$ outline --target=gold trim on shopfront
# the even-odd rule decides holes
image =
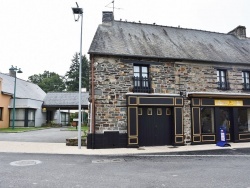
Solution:
[[[229,99],[212,99],[214,104],[208,105],[209,104],[204,104],[203,100],[207,100],[203,98],[202,100],[201,98],[201,106],[223,106],[227,107],[226,106],[230,107],[243,106],[244,106],[243,104],[243,100]],[[194,105],[192,106],[196,106],[198,105]]]
[[[174,107],[174,99],[176,98],[172,97],[138,97],[137,104],[143,106],[166,106],[173,105]],[[143,98],[148,99],[172,99],[172,103],[164,104],[142,104],[140,103],[140,99],[145,99]]]
[[[244,94],[242,93],[238,95],[236,95],[232,93],[231,94],[229,93],[222,93],[218,94],[209,92],[211,93],[200,93],[196,92],[198,93],[190,93],[189,92],[188,97],[192,98],[196,97],[197,98],[221,98],[230,99],[228,100],[233,99],[250,99],[250,95],[248,94]]]
[[[128,119],[130,120],[130,110],[129,109],[134,108],[136,109],[136,135],[130,135],[130,123],[128,120],[128,135],[129,139],[131,136],[138,137],[138,108],[136,107],[128,107]]]
[[[174,99],[175,103],[175,106],[183,106],[183,98],[174,98],[175,100]],[[177,104],[177,100],[181,100],[182,101],[181,104]]]
[[[182,126],[181,124],[182,130],[181,131],[182,133],[181,134],[177,134],[176,131],[176,120],[175,123],[175,136],[178,135],[183,135],[184,130],[183,125],[183,108],[181,107],[175,107],[174,110],[175,117],[173,118],[176,118],[176,113],[177,115],[176,110],[177,109],[181,109],[182,111],[182,118],[181,116],[182,122]]]
[[[193,135],[193,142],[201,142],[201,136],[199,135]],[[198,141],[194,138],[198,138],[199,140]]]
[[[147,115],[152,115],[152,108],[147,108]]]
[[[199,109],[199,117],[198,115],[199,119],[199,134],[201,134],[201,129],[200,116],[200,107],[193,107],[192,110],[192,131],[193,135],[195,135],[198,133],[195,134],[194,131],[194,114],[193,110],[195,109]]]
[[[162,115],[162,108],[157,108],[157,115]]]
[[[250,134],[239,134],[239,140],[250,140]],[[241,138],[241,136],[249,136],[249,138]]]
[[[183,143],[184,142],[183,137],[184,136],[175,136],[175,143]],[[182,141],[177,141],[177,138],[181,138]]]
[[[130,145],[134,144],[137,145],[138,143],[138,137],[129,137],[128,140],[128,144]],[[136,142],[131,142],[131,140],[136,140]]]
[[[215,139],[215,135],[202,135],[202,141],[216,141]],[[213,139],[212,140],[210,139],[205,139],[205,137],[213,137]]]
[[[171,108],[166,108],[166,115],[171,115]]]
[[[143,111],[142,113],[142,108],[138,108],[138,115],[142,115]]]
[[[203,100],[206,100],[206,98],[204,98],[200,100],[201,102],[200,101],[202,107],[203,106],[216,106],[214,104],[210,105],[206,104],[203,104]]]
[[[201,102],[201,100],[197,98],[192,98],[192,106],[200,106]],[[194,104],[194,100],[198,100],[200,102],[198,104]]]
[[[128,105],[129,105],[133,106],[138,105],[138,97],[132,96],[128,96]],[[131,104],[130,102],[130,98],[135,98],[136,102],[136,104]]]
[[[215,99],[214,102],[215,106],[243,106],[243,100],[231,100],[233,99],[226,100],[222,99],[224,100],[221,99],[217,100],[219,99]]]

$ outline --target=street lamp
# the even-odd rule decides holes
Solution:
[[[80,43],[80,55],[79,72],[79,96],[78,115],[78,149],[81,149],[81,78],[82,72],[81,74],[82,68],[82,31],[83,15],[83,9],[81,8],[79,8],[77,1],[76,3],[77,7],[72,9],[74,15],[75,21],[78,21],[81,16],[81,26]]]
[[[13,104],[12,119],[12,129],[14,129],[15,125],[15,106],[16,92],[16,73],[22,73],[21,68],[14,67],[13,64],[9,70],[12,72],[14,71],[15,72],[14,77],[15,75],[14,86],[14,93]]]

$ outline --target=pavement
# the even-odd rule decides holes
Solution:
[[[206,150],[229,149],[246,148],[250,148],[250,142],[238,143],[230,143],[231,147],[219,147],[214,144],[192,145],[188,145],[175,147],[171,146],[159,146],[149,147],[131,148],[97,149],[87,149],[86,146],[82,146],[80,150],[77,146],[66,146],[66,138],[71,138],[77,136],[78,132],[76,131],[66,131],[65,132],[66,128],[52,128],[48,129],[19,133],[0,133],[0,152],[13,153],[28,153],[51,154],[66,154],[89,155],[124,155],[147,154],[155,154],[176,152],[199,151]]]
[[[225,149],[227,149],[250,148],[250,142],[238,143],[230,143],[231,147],[219,147],[214,144],[194,145],[188,145],[175,147],[171,146],[157,146],[151,147],[129,148],[125,148],[103,149],[87,149],[86,146],[82,146],[81,149],[78,149],[78,146],[68,146],[64,143],[52,143],[30,142],[4,141],[0,141],[0,152],[15,153],[28,153],[51,154],[64,154],[87,155],[124,155],[147,154],[155,154],[176,152],[199,151]]]

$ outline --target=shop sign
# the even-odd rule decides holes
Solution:
[[[215,106],[243,106],[243,101],[241,100],[215,100]]]

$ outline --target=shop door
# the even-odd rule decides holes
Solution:
[[[139,146],[151,146],[170,145],[171,143],[171,113],[169,113],[170,109],[168,108],[159,108],[149,107],[145,107],[143,108],[139,108],[138,117],[138,128]]]
[[[227,141],[234,141],[234,131],[233,131],[234,129],[233,112],[232,108],[219,108],[218,111],[219,113],[218,114],[217,129],[218,131],[221,126],[226,128],[227,136]]]

